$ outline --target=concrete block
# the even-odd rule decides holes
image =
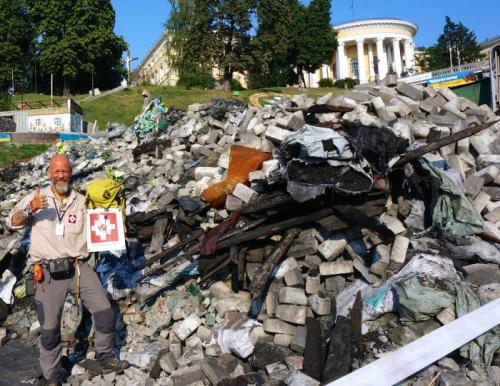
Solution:
[[[371,99],[369,93],[364,91],[348,90],[345,94],[346,97],[360,103],[367,102]]]
[[[491,153],[490,146],[496,139],[496,134],[491,130],[487,129],[471,137],[470,138],[470,142],[472,146],[480,155],[489,154]]]
[[[457,95],[447,87],[443,87],[438,90],[438,92],[439,94],[449,101],[453,99],[457,98]]]
[[[446,113],[438,115],[430,115],[428,118],[430,121],[439,126],[441,126],[452,127],[460,118],[450,113],[446,112]]]
[[[300,371],[296,370],[290,370],[286,377],[284,381],[285,385],[290,386],[319,386],[320,382]]]
[[[288,322],[301,325],[305,325],[307,312],[307,307],[303,306],[292,305],[284,304],[279,304],[276,308],[276,316],[281,319]]]
[[[238,198],[245,203],[248,203],[258,196],[258,193],[253,190],[247,186],[241,183],[238,183],[235,188],[232,194],[236,197]]]
[[[481,191],[475,198],[473,202],[473,205],[476,210],[480,213],[485,209],[491,198],[487,193]],[[487,219],[490,221],[492,220]],[[491,221],[494,222],[496,221]]]
[[[307,331],[305,326],[297,326],[291,342],[290,344],[290,348],[296,352],[301,354],[303,353],[305,348],[306,342]]]
[[[235,211],[241,209],[243,205],[243,201],[241,200],[237,197],[233,195],[228,195],[226,198],[225,204],[225,208],[229,211]]]
[[[197,315],[193,313],[183,320],[175,323],[172,327],[172,330],[181,341],[183,341],[193,333],[201,325],[202,321]]]
[[[421,102],[420,107],[421,110],[429,114],[434,113],[436,110],[438,106],[438,105],[434,98],[426,98]]]
[[[415,87],[404,82],[399,82],[396,88],[397,91],[401,94],[405,96],[410,98],[415,101],[421,101],[423,98],[423,92]]]
[[[485,182],[483,178],[479,176],[475,175],[469,175],[464,182],[464,189],[466,193],[472,197],[475,197],[479,192],[484,185]]]
[[[316,294],[309,296],[309,305],[316,315],[330,315],[332,310],[331,309],[331,299],[327,298],[323,298]]]
[[[249,181],[252,182],[262,182],[266,180],[266,176],[264,172],[262,170],[258,170],[249,173]]]
[[[284,347],[288,347],[292,341],[293,335],[281,334],[275,334],[274,337],[273,343]]]
[[[340,276],[333,276],[331,277],[327,277],[325,280],[325,287],[326,291],[330,291],[335,293],[339,293],[345,287],[346,283],[346,281],[344,277]]]
[[[321,263],[319,267],[321,276],[327,276],[343,274],[349,274],[354,272],[353,267],[352,261],[345,260],[341,259],[338,259],[332,262],[327,262]]]
[[[309,295],[314,294],[318,294],[320,289],[320,277],[318,276],[307,276],[306,279],[306,284],[305,289],[307,294]]]
[[[293,133],[293,132],[288,130],[282,129],[276,126],[268,126],[268,127],[265,133],[265,138],[275,143],[280,143],[287,137]]]
[[[279,279],[283,278],[286,273],[291,270],[293,270],[299,268],[299,266],[295,258],[289,257],[282,262],[279,267],[278,270],[275,275],[276,278]]]
[[[370,271],[380,276],[384,274],[388,266],[390,261],[391,249],[389,245],[380,244],[376,248],[372,255],[372,263],[370,266]]]
[[[409,238],[397,234],[393,243],[390,256],[390,260],[398,264],[403,264],[406,258],[406,254],[408,249],[409,243]]]
[[[226,171],[229,167],[229,155],[225,153],[224,153],[220,155],[218,162],[218,167],[221,168],[226,169]]]
[[[401,221],[394,217],[390,216],[386,214],[382,214],[380,217],[380,222],[385,225],[395,234],[399,234],[405,231],[406,229]]]
[[[297,327],[294,325],[286,322],[280,319],[269,318],[264,320],[263,324],[263,328],[265,332],[278,334],[295,335]]]
[[[296,131],[303,127],[305,123],[303,119],[294,114],[290,114],[283,118],[281,118],[276,121],[276,125],[284,129],[293,130],[291,131]]]
[[[287,272],[284,276],[284,278],[286,285],[291,287],[296,286],[298,285],[303,286],[304,282],[304,280],[300,269],[296,268]]]
[[[450,113],[463,120],[467,119],[467,115],[459,110],[458,103],[458,98],[450,101],[445,104],[442,108],[446,111]]]
[[[299,305],[308,305],[308,300],[306,295],[304,289],[300,288],[286,287],[282,287],[279,291],[279,302],[281,303]]]
[[[484,217],[486,220],[492,223],[496,223],[496,222],[500,221],[500,208],[497,208],[491,212],[487,213]],[[482,191],[481,193],[483,193]]]
[[[344,239],[336,240],[329,239],[324,241],[318,248],[318,252],[327,260],[332,260],[336,258],[343,253],[348,242]]]

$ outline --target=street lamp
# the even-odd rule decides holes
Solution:
[[[91,90],[92,96],[95,96],[94,87],[94,66],[92,63],[91,74],[91,88],[92,86]]]

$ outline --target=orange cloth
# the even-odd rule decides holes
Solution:
[[[232,193],[238,183],[248,184],[249,178],[249,173],[258,170],[262,167],[263,162],[272,158],[272,154],[251,148],[239,145],[233,145],[231,149],[228,169],[225,180],[210,186],[202,192],[201,197],[212,206],[216,208],[223,208],[227,195]]]

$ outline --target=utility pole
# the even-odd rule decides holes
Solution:
[[[450,67],[453,67],[452,52],[452,48],[451,43],[448,43],[449,54],[450,58]]]
[[[90,95],[95,96],[94,87],[94,67],[92,64],[91,80],[92,94]]]
[[[53,107],[53,73],[51,73],[50,83],[51,85],[51,95],[50,99],[51,103],[51,107]]]
[[[34,58],[34,91],[36,95],[37,92],[37,76],[36,59],[36,55]]]
[[[131,58],[130,49],[128,49],[127,52],[127,59],[125,60],[127,67],[127,79],[129,85],[131,81],[131,62],[139,59],[138,58],[138,57]]]

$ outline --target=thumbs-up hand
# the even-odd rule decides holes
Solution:
[[[44,208],[48,206],[46,196],[42,195],[39,187],[36,187],[35,193],[34,197],[30,203],[30,208],[34,211],[36,211]]]

